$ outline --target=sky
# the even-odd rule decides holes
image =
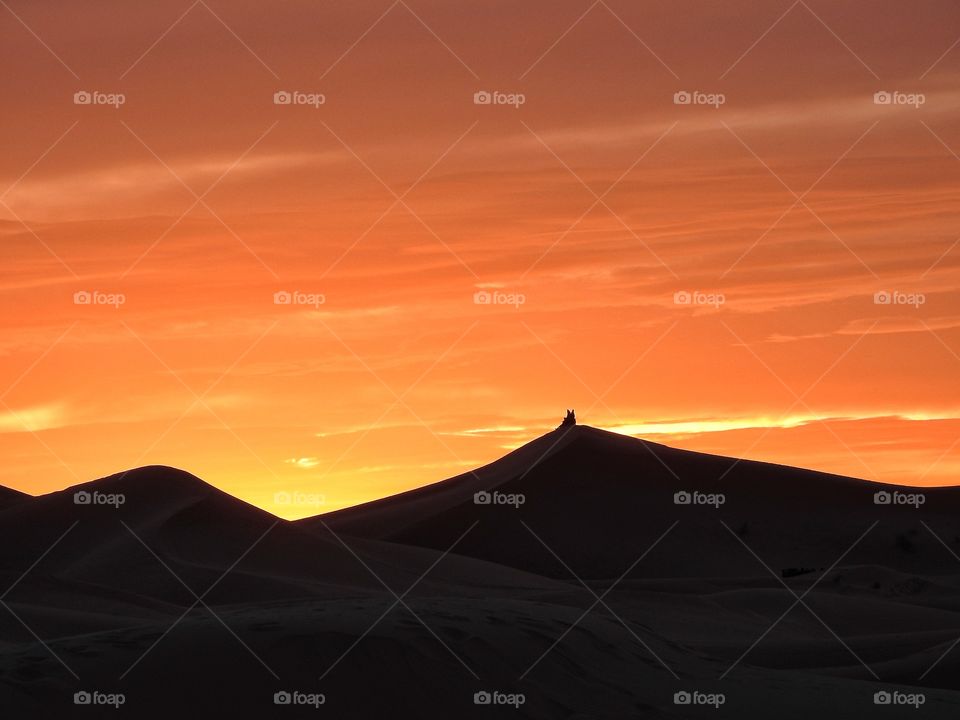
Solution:
[[[491,461],[556,426],[569,407],[587,424],[685,448],[912,485],[956,485],[960,462],[960,11],[953,2],[810,0],[710,2],[590,0],[515,3],[408,0],[344,3],[295,1],[237,6],[224,0],[169,0],[136,7],[119,1],[5,0],[0,5],[0,269],[0,484],[38,495],[145,463],[178,466],[245,500],[290,519],[325,512],[440,480]]]

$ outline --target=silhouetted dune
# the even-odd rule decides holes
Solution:
[[[717,718],[784,717],[872,716],[874,692],[891,688],[924,690],[924,717],[956,717],[959,707],[953,648],[960,631],[959,489],[924,489],[922,505],[874,504],[874,494],[919,491],[793,468],[687,452],[582,426],[550,432],[478,471],[373,503],[296,522],[283,521],[182,471],[162,466],[139,468],[36,498],[17,496],[0,509],[0,584],[8,588],[0,618],[0,693],[13,718],[47,711],[90,714],[71,703],[73,691],[91,685],[124,692],[132,716],[161,718],[182,711],[262,717],[280,716],[273,695],[282,688],[325,693],[324,715],[341,718],[397,716],[486,718],[499,709],[474,704],[474,694],[484,689],[524,693],[525,703],[508,714],[520,718],[686,718],[708,713]],[[674,702],[675,691],[722,692],[725,700],[718,708],[687,708]],[[283,717],[319,717],[312,708],[284,708]],[[690,503],[675,503],[678,492],[699,493]]]
[[[475,493],[496,488],[543,462],[548,457],[560,451],[577,437],[577,429],[575,425],[570,433],[567,428],[548,433],[524,445],[492,463],[443,481],[396,495],[323,515],[323,521],[335,529],[366,537],[387,537],[399,534],[425,519],[471,502]],[[313,517],[298,522],[305,526],[316,527],[318,523]]]
[[[25,493],[6,487],[0,486],[0,510],[28,499],[32,496]]]
[[[381,590],[380,579],[405,588],[438,558],[434,550],[351,538],[349,543],[324,529],[308,531],[246,503],[181,470],[154,465],[128,471],[35,498],[0,511],[0,580],[13,581],[24,568],[24,558],[43,558],[12,596],[16,600],[38,600],[67,607],[77,592],[89,598],[112,599],[121,615],[129,604],[149,607],[158,602],[180,607],[215,584],[213,591],[205,599],[207,603],[261,601]],[[549,587],[551,581],[516,570],[454,555],[437,568],[423,587],[451,578],[468,586]],[[61,534],[64,538],[44,555]]]
[[[912,571],[939,572],[949,556],[938,539],[919,524],[920,513],[911,505],[876,505],[875,492],[917,494],[917,488],[886,485],[796,468],[685,451],[584,426],[555,430],[481,470],[379,501],[321,516],[337,532],[435,548],[445,548],[474,521],[478,525],[458,547],[458,552],[554,577],[570,577],[564,563],[586,578],[617,578],[663,533],[676,522],[668,537],[643,560],[639,575],[667,577],[753,574],[764,568],[751,549],[778,574],[790,569],[819,570],[830,566],[866,531],[877,523],[851,551],[845,562],[883,565]],[[960,488],[924,488],[923,517],[947,543],[960,550]],[[475,503],[474,493],[481,491],[524,499],[520,506]],[[722,495],[722,504],[676,504],[675,494]],[[316,518],[301,521],[302,526],[317,526]]]

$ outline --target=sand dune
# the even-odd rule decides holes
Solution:
[[[922,513],[910,505],[876,505],[873,496],[880,491],[910,494],[917,490],[798,469],[684,451],[577,425],[570,431],[560,428],[473,475],[461,476],[392,498],[325,515],[324,522],[345,533],[435,548],[447,547],[470,523],[479,522],[457,551],[554,577],[570,577],[569,572],[542,544],[533,533],[580,576],[600,579],[618,576],[676,521],[670,537],[643,561],[642,577],[749,575],[764,569],[744,543],[777,573],[790,568],[819,569],[829,567],[863,533],[877,523],[844,560],[848,563],[882,565],[910,572],[938,573],[949,567],[950,552],[918,522],[921,517],[956,551],[960,551],[960,488],[926,489]],[[479,490],[525,500],[519,507],[475,504],[473,494]],[[721,506],[675,504],[676,492],[724,496]],[[312,527],[319,521],[307,518],[299,524]]]
[[[18,503],[31,497],[26,494],[10,488],[0,486],[0,509],[2,509]]]
[[[960,635],[960,561],[951,553],[960,541],[960,489],[927,490],[923,506],[874,504],[874,493],[916,491],[803,470],[686,452],[585,427],[548,433],[487,467],[395,497],[303,521],[289,523],[227,495],[180,469],[144,467],[40,497],[0,493],[0,580],[10,588],[0,629],[0,688],[4,707],[15,717],[40,714],[116,717],[116,710],[73,706],[73,692],[86,687],[124,693],[133,716],[166,718],[179,711],[259,717],[489,717],[493,714],[527,718],[872,717],[875,691],[924,693],[923,717],[956,717],[960,709],[954,643]],[[285,688],[325,695],[321,709],[275,706],[274,693]],[[485,690],[524,695],[518,708],[475,705],[473,694]],[[725,702],[717,708],[675,704],[676,692],[722,693]],[[682,491],[724,496],[722,505],[675,504],[674,494]],[[476,504],[475,493],[497,494],[493,503]],[[445,550],[472,526],[451,554]]]

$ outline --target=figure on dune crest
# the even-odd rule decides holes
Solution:
[[[576,420],[575,411],[568,409],[564,418],[558,429],[564,427],[576,425]]]

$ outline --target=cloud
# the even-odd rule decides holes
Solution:
[[[854,422],[891,419],[915,422],[960,419],[960,409],[943,411],[906,410],[902,411],[853,411],[836,415],[807,413],[790,415],[778,418],[770,416],[759,416],[736,418],[681,419],[652,422],[639,422],[600,426],[609,431],[631,436],[645,436],[654,435],[685,436],[709,433],[772,428],[789,429],[802,427],[814,423]]]
[[[784,343],[805,340],[812,340],[835,336],[884,335],[925,332],[960,328],[960,316],[928,318],[919,317],[915,318],[887,317],[877,319],[861,318],[849,321],[834,331],[796,335],[772,334],[765,341],[771,343]]]
[[[285,463],[294,465],[299,468],[303,469],[307,469],[315,467],[319,464],[320,460],[316,457],[302,457],[298,458],[289,458],[284,461]]]
[[[101,220],[110,217],[122,218],[130,215],[131,208],[148,200],[151,204],[141,206],[144,212],[155,212],[156,198],[166,195],[177,198],[180,205],[192,203],[185,185],[197,193],[202,193],[222,176],[228,175],[232,181],[268,177],[316,168],[322,165],[345,162],[341,152],[310,153],[292,152],[245,157],[239,162],[236,157],[199,157],[180,162],[173,160],[170,171],[158,161],[134,162],[78,171],[65,168],[59,176],[24,180],[15,186],[5,200],[18,209],[18,213],[34,220],[91,218]]]
[[[0,433],[37,432],[62,427],[68,424],[64,407],[59,404],[49,404],[23,408],[16,410],[9,408],[4,412],[0,412]]]

